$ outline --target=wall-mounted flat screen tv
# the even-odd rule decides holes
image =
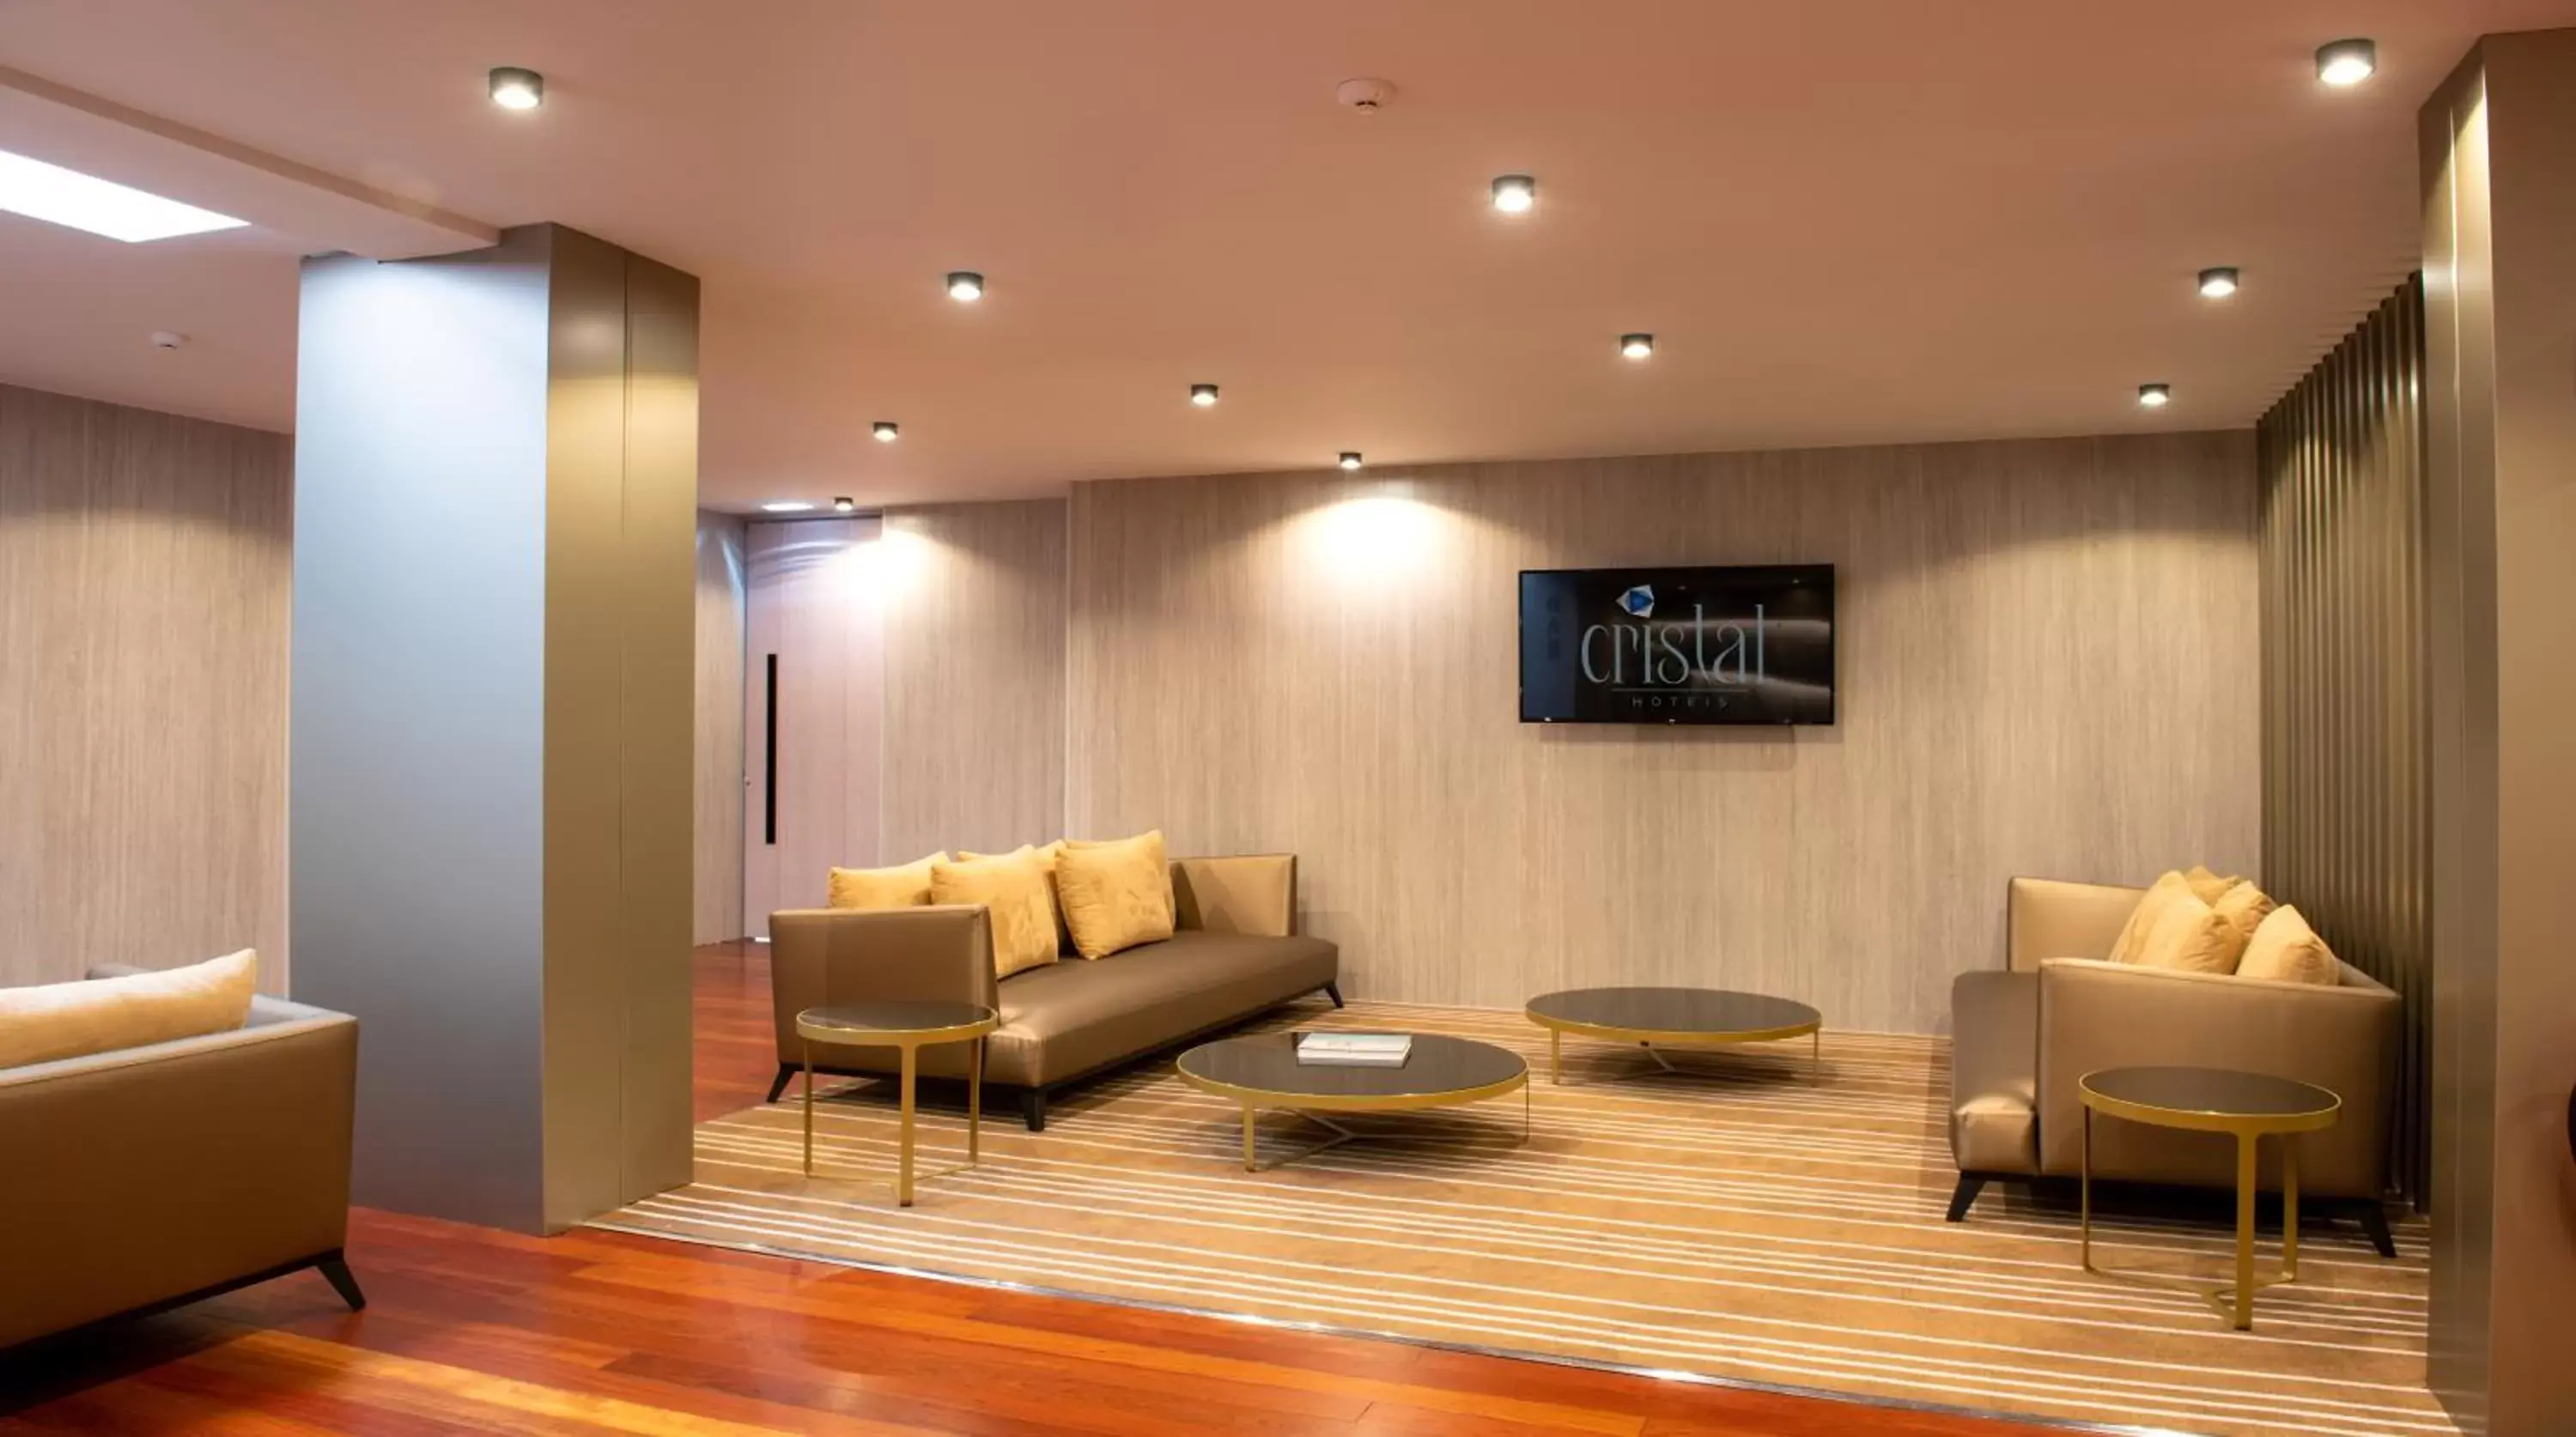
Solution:
[[[1520,576],[1520,717],[1523,722],[1650,724],[1834,724],[1836,715],[1835,585],[1832,565],[1766,566],[1523,571]]]

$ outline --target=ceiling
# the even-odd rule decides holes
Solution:
[[[1325,467],[1344,448],[1390,463],[2245,426],[2417,262],[2414,110],[2480,32],[2576,24],[2576,0],[2175,0],[2138,6],[2044,0],[1309,0],[1258,6],[1187,0],[547,0],[0,0],[0,65],[488,226],[561,220],[703,277],[703,494],[714,505],[850,494],[865,503],[1054,492],[1082,478]],[[0,214],[0,379],[284,430],[292,426],[295,255],[313,236],[263,228],[129,246]],[[2313,48],[2348,33],[2379,40],[2380,74],[2351,92],[2314,83]],[[484,71],[503,63],[545,72],[547,105],[515,115],[485,101]],[[1538,209],[1508,218],[1487,205],[1487,182],[1508,170],[1539,176]],[[1333,87],[1353,75],[1391,80],[1395,101],[1375,115],[1338,107]],[[2196,297],[2196,270],[2239,265],[2246,288],[2224,305]],[[949,302],[939,277],[957,267],[989,276],[980,306]],[[1614,343],[1628,329],[1659,336],[1651,362],[1622,362]],[[2141,411],[2139,382],[2171,381],[2171,407]],[[1185,402],[1192,381],[1224,386],[1213,410]],[[152,349],[152,330],[188,333],[184,349]],[[902,423],[898,444],[869,439],[878,418]]]

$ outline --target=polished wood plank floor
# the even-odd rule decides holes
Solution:
[[[350,1257],[372,1301],[365,1314],[347,1314],[316,1275],[292,1277],[176,1313],[0,1354],[0,1434],[562,1434],[915,1433],[1162,1434],[1598,1434],[1680,1437],[1791,1437],[1859,1431],[1901,1437],[2008,1437],[2042,1430],[1980,1419],[1889,1411],[1009,1293],[587,1231],[546,1239],[364,1211],[354,1217]],[[717,1113],[761,1097],[772,1069],[764,953],[728,944],[699,953],[698,1109]]]

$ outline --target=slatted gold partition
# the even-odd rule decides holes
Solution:
[[[2264,785],[2263,876],[2270,891],[2301,909],[2338,954],[2404,995],[2405,1015],[2393,1172],[2411,1196],[2426,1194],[2431,982],[2424,435],[2421,412],[2423,305],[2420,276],[2405,283],[2260,420]]]

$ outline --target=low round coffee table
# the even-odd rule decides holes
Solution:
[[[1323,1117],[1318,1113],[1417,1111],[1472,1103],[1520,1089],[1524,1094],[1524,1140],[1528,1134],[1527,1065],[1519,1056],[1496,1045],[1433,1034],[1411,1034],[1412,1046],[1403,1067],[1379,1067],[1300,1064],[1292,1032],[1231,1037],[1191,1048],[1178,1059],[1179,1076],[1194,1087],[1241,1104],[1244,1170],[1258,1171],[1254,1117],[1262,1109],[1286,1109],[1330,1130],[1331,1137],[1271,1162],[1275,1168],[1362,1136]]]
[[[1607,987],[1569,990],[1533,998],[1525,1008],[1527,1019],[1550,1031],[1551,1082],[1561,1083],[1561,1040],[1566,1033],[1641,1046],[1664,1072],[1676,1071],[1656,1046],[1694,1047],[1721,1046],[1811,1037],[1811,1077],[1821,1082],[1821,1014],[1815,1007],[1782,998],[1733,991],[1660,987]]]
[[[2241,1330],[2251,1329],[2253,1294],[2260,1288],[2297,1280],[2297,1134],[2326,1128],[2338,1121],[2341,1099],[2333,1091],[2295,1080],[2234,1070],[2192,1067],[2129,1067],[2094,1071],[2078,1080],[2083,1113],[2081,1258],[2084,1270],[2166,1286],[2164,1276],[2097,1268],[2091,1257],[2090,1188],[2095,1113],[2160,1127],[2227,1133],[2237,1138],[2236,1283],[2215,1288],[2193,1285]],[[2281,1135],[2283,1216],[2282,1271],[2258,1279],[2253,1270],[2259,1138]]]
[[[968,1163],[971,1168],[979,1157],[981,1079],[984,1039],[1000,1025],[996,1010],[978,1003],[931,1001],[877,1001],[809,1008],[798,1012],[795,1028],[804,1045],[804,1174],[813,1176],[814,1077],[811,1046],[816,1040],[844,1046],[897,1047],[900,1051],[899,1173],[896,1187],[899,1207],[913,1205],[915,1088],[918,1049],[926,1044],[972,1042],[969,1085]]]

